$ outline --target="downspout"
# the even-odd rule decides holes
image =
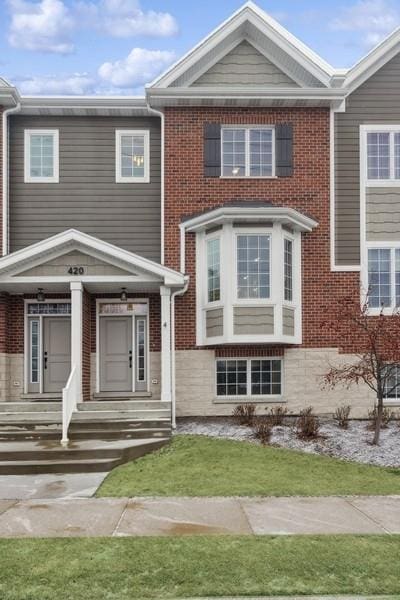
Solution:
[[[9,250],[9,242],[8,238],[9,228],[9,151],[8,120],[8,116],[21,110],[21,103],[18,101],[15,107],[5,110],[2,115],[2,151],[3,155],[2,166],[2,256],[8,255]]]
[[[185,275],[185,282],[183,288],[177,290],[172,293],[171,298],[171,359],[171,414],[172,426],[174,430],[176,427],[176,369],[175,346],[175,297],[180,296],[185,294],[188,288],[189,284],[189,276]]]
[[[164,265],[165,254],[164,249],[164,212],[165,214],[164,203],[165,196],[164,189],[164,159],[165,155],[164,150],[165,137],[164,132],[165,127],[164,112],[151,108],[149,103],[146,98],[146,103],[148,111],[156,116],[160,117],[161,121],[161,264]]]

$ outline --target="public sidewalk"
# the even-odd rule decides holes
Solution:
[[[90,536],[165,536],[227,534],[254,535],[327,534],[400,534],[400,496],[380,496],[376,497],[330,497],[234,498],[78,498],[22,501],[0,500],[0,537],[59,537]]]

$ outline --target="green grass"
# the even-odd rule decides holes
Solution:
[[[399,566],[400,562],[400,540],[399,536],[242,537],[216,537],[156,538],[137,538],[107,539],[101,538],[0,540],[0,599],[5,600],[115,600],[130,600],[140,598],[157,598],[161,599],[199,596],[341,594],[400,594]]]
[[[262,447],[251,443],[208,438],[204,436],[176,436],[170,445],[159,451],[118,467],[110,473],[98,490],[97,496],[232,496],[288,496],[295,495],[314,496],[337,495],[379,495],[400,493],[400,469],[383,468],[342,461],[327,457],[268,447]]]

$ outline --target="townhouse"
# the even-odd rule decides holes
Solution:
[[[260,407],[284,403],[294,413],[311,404],[319,414],[332,413],[338,404],[351,403],[354,416],[365,416],[374,399],[364,386],[335,391],[321,390],[320,378],[329,366],[357,352],[357,340],[337,339],[325,324],[327,312],[337,299],[370,287],[372,315],[383,304],[389,314],[400,302],[400,32],[396,31],[350,70],[335,70],[252,2],[244,5],[148,87],[144,97],[27,97],[0,78],[0,103],[2,115],[2,256],[0,263],[0,398],[3,403],[64,400],[66,426],[81,404],[93,400],[160,401],[175,416],[230,415],[236,403],[254,402]],[[396,392],[387,402],[397,403]]]

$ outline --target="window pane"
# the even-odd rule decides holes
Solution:
[[[238,298],[249,299],[266,298],[270,297],[270,235],[251,235],[239,235],[237,238],[237,292]]]
[[[28,305],[28,311],[27,311],[29,315],[48,314],[71,314],[71,303],[32,303]]]
[[[391,305],[391,249],[368,249],[368,283],[369,305],[372,308],[387,307]]]
[[[368,163],[367,167],[368,173],[368,179],[390,179],[390,136],[389,132],[374,132],[367,134],[367,151]]]
[[[221,299],[220,280],[220,239],[215,239],[207,242],[207,267],[208,289],[208,302],[218,301]]]
[[[272,176],[272,129],[250,129],[249,133],[250,141],[250,175],[255,177],[258,176]]]
[[[285,301],[293,301],[293,241],[286,239],[284,241],[284,297]]]
[[[30,163],[29,168],[30,176],[36,178],[43,177],[52,178],[54,174],[54,136],[50,135],[30,134],[30,138],[29,142],[30,146]]]
[[[144,150],[145,144],[143,135],[121,135],[120,142],[121,146],[120,150],[121,154],[120,158],[121,170],[120,175],[125,178],[142,178],[145,174],[145,161]]]
[[[145,381],[145,327],[146,321],[143,319],[137,319],[136,324],[137,348],[137,381],[141,382]]]
[[[251,395],[281,395],[281,360],[274,360],[266,359],[264,360],[251,360]]]
[[[237,177],[241,177],[245,176],[245,146],[246,132],[245,128],[239,129],[230,128],[222,130],[222,173],[224,176]]]
[[[400,133],[396,132],[394,135],[394,153],[395,171],[394,175],[395,179],[400,179]]]
[[[30,379],[31,383],[39,383],[39,321],[33,320],[30,323],[30,346],[31,356],[30,375]]]
[[[247,360],[240,360],[230,359],[228,360],[217,360],[216,365],[217,387],[217,396],[237,396],[243,396],[247,394]]]
[[[385,398],[396,399],[396,400],[400,398],[400,365],[388,365],[388,370],[386,379],[385,384]]]

